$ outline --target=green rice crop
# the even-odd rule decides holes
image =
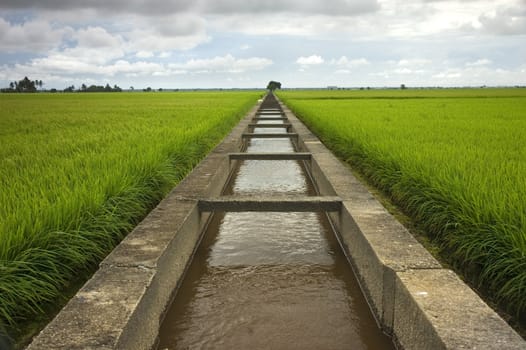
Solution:
[[[526,89],[515,89],[340,91],[281,91],[279,96],[337,155],[357,169],[382,190],[420,225],[441,246],[443,254],[468,278],[512,313],[523,316],[526,311]]]
[[[54,302],[67,286],[80,275],[87,275],[112,249],[167,193],[180,180],[223,138],[257,100],[262,92],[206,92],[94,94],[0,94],[0,322],[15,330],[20,323],[43,312],[46,303]]]

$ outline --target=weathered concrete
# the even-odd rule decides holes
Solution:
[[[395,323],[394,333],[402,346],[407,349],[526,349],[526,344],[511,328],[450,270],[443,269],[437,270],[413,270],[397,273],[396,288]]]
[[[310,161],[312,157],[310,153],[303,152],[283,153],[270,153],[272,152],[264,153],[246,153],[243,152],[239,153],[231,153],[228,155],[231,160],[301,160]]]
[[[256,113],[256,116],[273,115],[279,114],[283,114],[283,111],[278,109],[263,109],[265,110],[261,110]]]
[[[361,283],[362,288],[376,316],[384,330],[393,336],[402,349],[526,349],[526,342],[453,273],[443,268],[416,240],[371,194],[352,174],[291,112],[285,105],[281,106],[298,136],[298,151],[312,153],[312,161],[305,164],[315,181],[321,195],[338,197],[342,199],[342,211],[328,214],[337,232],[338,238],[352,265]]]
[[[284,121],[284,122],[288,120],[287,118],[283,117],[259,117],[251,119],[254,121],[259,121],[257,120],[264,121]]]
[[[291,126],[291,124],[289,123],[275,124],[255,123],[251,123],[247,126],[252,129],[257,127],[266,128],[285,128],[289,129]]]
[[[281,212],[287,212],[336,211],[340,211],[342,203],[338,197],[312,196],[278,196],[263,196],[261,195],[245,197],[237,196],[223,196],[215,198],[210,198],[199,200],[199,209],[206,212],[215,211],[237,212],[256,211]]]
[[[243,139],[260,138],[286,138],[295,139],[299,138],[297,133],[292,133],[288,132],[290,133],[243,133],[242,137]]]

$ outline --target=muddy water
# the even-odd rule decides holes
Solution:
[[[335,238],[325,214],[297,212],[283,213],[258,212],[236,213],[215,213],[178,294],[161,327],[159,349],[248,349],[394,349],[389,339],[379,331],[350,268]],[[279,193],[309,195],[316,194],[301,163],[296,161],[260,161],[251,160],[241,162],[227,189],[225,194],[274,194]],[[246,152],[290,152],[295,150],[289,139],[251,139]],[[253,132],[286,132],[275,128],[256,128]]]

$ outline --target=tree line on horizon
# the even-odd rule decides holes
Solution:
[[[44,84],[42,80],[30,80],[26,75],[22,80],[11,82],[9,84],[9,88],[5,88],[1,89],[1,92],[26,93],[32,93],[37,92],[37,87],[41,88]]]
[[[42,88],[44,84],[42,80],[30,80],[27,76],[22,79],[18,81],[10,82],[8,88],[4,88],[0,89],[0,92],[5,93],[35,93],[39,90],[37,88],[43,89]],[[87,86],[86,84],[82,84],[80,88],[76,89],[74,85],[69,86],[62,90],[62,92],[122,92],[122,90],[119,86],[115,85],[112,88],[108,83],[104,86],[100,85],[93,85]],[[54,88],[49,90],[49,92],[58,92],[60,91]]]

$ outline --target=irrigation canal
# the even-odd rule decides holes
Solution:
[[[104,260],[95,274],[31,343],[26,350],[102,350],[229,349],[394,349],[394,344],[401,349],[474,349],[513,350],[526,349],[526,342],[450,270],[444,268],[385,209],[333,154],[284,106],[270,94],[247,115],[217,147],[213,149]]]
[[[160,349],[214,348],[235,349],[259,348],[278,349],[394,349],[390,339],[380,331],[354,277],[351,269],[340,247],[325,213],[321,212],[217,212],[210,223],[176,298],[166,316],[160,331]],[[287,134],[289,127],[277,103],[271,94],[249,127],[253,135],[248,136],[244,151],[253,155],[264,154],[263,159],[249,159],[240,161],[223,192],[227,196],[253,196],[262,195],[319,196],[301,160],[292,160],[287,155],[296,151],[294,144]],[[272,159],[276,155],[283,159]]]

